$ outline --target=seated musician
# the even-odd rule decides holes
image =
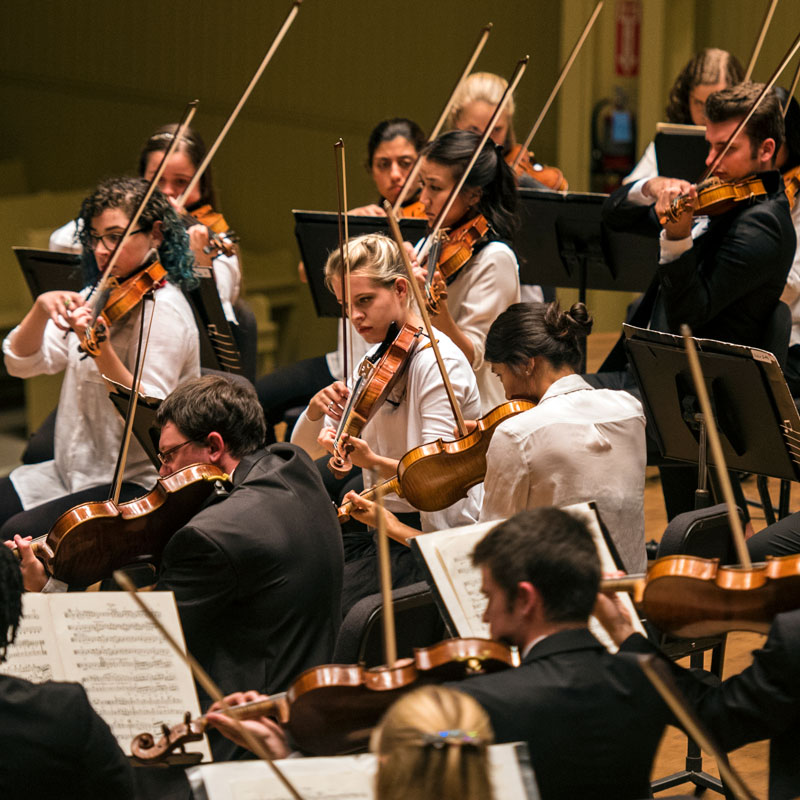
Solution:
[[[634,572],[646,568],[644,536],[645,420],[640,402],[626,393],[594,389],[575,373],[581,361],[581,342],[591,329],[592,321],[583,303],[574,305],[568,313],[560,311],[557,304],[517,303],[502,313],[488,331],[485,358],[502,384],[506,397],[534,400],[539,405],[501,422],[495,429],[487,454],[481,520],[503,519],[519,511],[538,507],[596,501],[623,562]],[[345,498],[353,504],[353,517],[374,525],[375,502],[351,492]],[[386,512],[388,535],[404,542],[420,532]]]
[[[108,726],[92,708],[83,688],[77,684],[50,681],[35,683],[0,673],[0,746],[3,754],[0,772],[0,795],[6,800],[27,800],[31,798],[58,798],[80,800],[88,798],[113,798],[120,800],[134,797],[132,770]],[[21,598],[23,588],[19,567],[13,555],[4,548],[0,548],[0,664],[4,659],[7,647],[13,644],[22,613]]]
[[[729,677],[716,687],[699,681],[693,672],[682,669],[666,658],[680,686],[701,719],[709,728],[720,746],[726,751],[734,750],[746,744],[765,739],[770,739],[769,776],[769,800],[792,800],[800,795],[800,759],[797,752],[800,739],[800,685],[797,680],[800,670],[800,609],[776,615],[773,621],[765,645],[753,652],[753,662],[740,673]],[[601,595],[595,612],[623,652],[658,653],[657,649],[647,640],[635,632],[624,609],[612,600]]]
[[[665,725],[673,718],[635,660],[625,655],[611,655],[586,627],[597,598],[601,567],[594,542],[584,523],[558,509],[546,508],[522,512],[494,528],[476,547],[472,559],[482,572],[482,591],[489,601],[483,619],[489,624],[491,636],[518,646],[523,659],[520,667],[444,685],[474,697],[488,713],[497,743],[527,741],[542,800],[638,800],[650,796],[649,772]],[[248,723],[256,731],[259,724],[267,746],[277,755],[286,755],[286,741],[280,728],[271,720]],[[216,724],[232,729],[217,717]],[[248,694],[241,699],[256,699]]]
[[[161,473],[165,476],[194,463],[212,463],[231,475],[233,489],[198,511],[188,524],[170,538],[163,552],[156,589],[174,591],[188,649],[224,691],[254,685],[267,692],[284,690],[297,673],[330,660],[341,617],[339,607],[341,588],[342,550],[338,521],[313,464],[300,449],[286,443],[263,448],[266,424],[253,387],[221,376],[206,376],[183,383],[159,407]],[[14,539],[21,552],[26,589],[37,590],[46,582],[43,566],[20,537]],[[231,754],[214,747],[215,759]],[[61,588],[52,579],[47,589]]]
[[[65,371],[56,419],[54,459],[20,466],[0,482],[0,540],[15,535],[45,535],[60,514],[83,502],[108,499],[124,425],[109,399],[104,376],[131,387],[142,316],[146,327],[152,321],[142,376],[141,393],[162,399],[182,381],[199,375],[199,345],[194,315],[180,287],[192,284],[192,259],[185,230],[163,193],[154,192],[115,264],[112,275],[120,281],[136,276],[157,258],[168,274],[153,293],[115,321],[105,339],[100,336],[98,357],[88,359],[77,349],[92,314],[92,287],[107,264],[147,188],[145,180],[124,178],[104,181],[82,204],[79,229],[86,289],[82,292],[52,291],[40,294],[28,314],[3,342],[4,363],[11,374],[23,378]],[[146,493],[158,476],[142,447],[132,442],[120,497],[124,502]]]
[[[343,445],[354,448],[350,456],[352,464],[366,471],[375,470],[381,480],[395,476],[399,459],[413,448],[440,438],[452,439],[453,415],[432,348],[426,344],[427,337],[422,335],[406,362],[405,372],[358,437],[351,435]],[[389,238],[379,235],[365,235],[351,240],[347,245],[350,263],[351,320],[358,333],[375,346],[384,340],[393,321],[400,329],[406,323],[416,330],[422,324],[411,304],[411,295],[404,265],[397,245]],[[321,450],[333,453],[336,433],[350,391],[342,382],[335,382],[314,395],[295,427],[291,440],[314,455]],[[344,614],[358,599],[378,591],[378,577],[372,533],[357,532],[345,536]],[[445,334],[438,334],[437,341],[458,402],[466,416],[479,416],[480,402],[475,376],[463,354]],[[390,495],[385,501],[388,508],[410,516],[427,531],[468,524],[477,520],[481,490],[475,487],[467,498],[442,511],[419,514],[404,500]],[[393,582],[396,588],[424,579],[407,547],[393,542],[391,549]],[[341,302],[343,278],[340,254],[337,249],[329,257],[325,270],[327,283]],[[369,487],[373,480],[368,474],[364,483]]]

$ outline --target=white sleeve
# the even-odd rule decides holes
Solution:
[[[50,237],[48,246],[50,251],[76,254],[80,254],[82,249],[81,245],[77,237],[77,224],[75,220],[72,220],[54,231]]]
[[[3,341],[3,349],[5,365],[11,375],[21,378],[27,378],[43,374],[56,374],[67,367],[69,347],[77,347],[77,339],[71,332],[65,336],[65,332],[58,329],[50,319],[45,328],[40,349],[30,356],[20,357],[13,352],[13,340],[19,327],[14,328]]]
[[[490,327],[498,315],[520,299],[520,287],[517,261],[512,251],[504,245],[494,247],[490,243],[473,261],[468,267],[468,272],[463,275],[461,279],[470,281],[470,286],[462,298],[459,307],[453,314],[455,321],[462,333],[466,335],[473,347],[474,353],[471,367],[477,372],[484,364],[485,341]]]
[[[214,277],[221,303],[227,319],[232,322],[236,322],[235,313],[233,309],[233,305],[239,297],[241,281],[241,269],[238,254],[228,255],[222,254],[213,259],[212,264]]]
[[[317,437],[322,430],[327,420],[326,417],[313,421],[307,415],[308,408],[306,407],[298,419],[292,431],[290,442],[300,447],[313,459],[324,457],[328,453],[317,443]]]
[[[652,140],[647,146],[640,160],[631,173],[622,180],[622,184],[625,185],[641,180],[647,180],[658,175],[657,161],[654,142]]]
[[[795,321],[800,315],[800,310],[795,307],[800,296],[800,202],[796,202],[791,213],[793,223],[798,241],[793,260],[787,279],[786,285],[783,293],[781,299],[792,307],[792,316]]]
[[[666,264],[678,259],[684,253],[693,247],[693,239],[691,235],[687,237],[679,239],[668,239],[666,236],[666,231],[662,230],[660,236],[660,264]]]
[[[494,433],[487,452],[486,460],[487,466],[484,484],[484,495],[480,515],[480,521],[502,519],[527,508],[528,488],[530,477],[524,449],[517,437],[504,431],[501,423]]]

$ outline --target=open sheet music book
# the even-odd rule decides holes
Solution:
[[[77,592],[50,594],[24,593],[23,598],[23,618],[14,644],[8,648],[7,661],[0,666],[0,672],[36,682],[49,680],[78,682],[83,686],[93,707],[110,727],[123,751],[129,755],[131,741],[138,733],[151,732],[157,739],[161,734],[160,723],[177,724],[188,710],[194,718],[200,715],[197,693],[189,668],[174,652],[158,631],[125,592]],[[186,649],[173,592],[148,592],[145,601],[170,633]],[[186,745],[190,751],[202,753],[206,761],[212,760],[207,741]]]
[[[475,546],[491,530],[503,520],[495,520],[416,536],[411,542],[412,549],[428,571],[443,614],[457,636],[489,638],[489,626],[482,621],[486,600],[480,591],[481,581],[480,571],[471,564],[471,555]],[[563,510],[584,520],[597,546],[602,572],[612,572],[620,568],[620,562],[607,531],[604,526],[594,503],[583,503],[564,507]],[[618,649],[596,618],[591,617],[589,623],[590,631],[613,653]],[[630,614],[638,631],[646,636],[629,594],[621,591],[618,595]]]
[[[376,760],[373,754],[349,756],[283,759],[275,762],[305,800],[373,800]],[[239,761],[190,768],[187,772],[195,800],[291,800],[291,796],[265,763],[258,761]],[[506,800],[541,800],[531,768],[527,745],[523,743],[491,745],[490,756],[494,796]]]

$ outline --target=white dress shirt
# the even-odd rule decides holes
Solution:
[[[426,336],[422,336],[404,374],[387,399],[364,428],[361,436],[375,453],[385,458],[398,459],[417,446],[440,439],[453,441],[455,422],[434,355]],[[465,418],[477,418],[480,414],[481,402],[474,374],[461,350],[445,335],[438,331],[437,342],[454,391]],[[421,512],[422,530],[428,532],[477,522],[483,489],[478,486],[472,488],[467,497],[448,508],[437,512]],[[336,422],[327,417],[314,422],[308,418],[306,409],[295,426],[290,440],[315,457],[321,455],[317,436],[324,426],[336,428]],[[404,513],[416,510],[406,501],[390,493],[385,499],[386,508],[394,512]],[[365,486],[372,485],[368,472],[364,471]]]
[[[646,458],[645,419],[640,402],[626,392],[592,388],[581,376],[574,374],[556,380],[545,393],[537,406],[500,423],[496,429],[488,450],[484,500],[480,516],[481,521],[506,518],[521,510],[594,501],[628,572],[642,572],[646,566],[643,502]]]
[[[92,358],[81,358],[77,337],[71,333],[65,337],[52,321],[47,322],[40,351],[23,358],[14,353],[13,342],[17,327],[3,341],[3,352],[8,373],[23,378],[65,371],[58,407],[55,432],[55,459],[36,464],[22,465],[11,472],[10,477],[24,509],[112,480],[123,430],[123,421],[108,397],[109,390]],[[134,367],[142,306],[145,310],[145,330],[155,307],[140,392],[148,396],[164,398],[183,381],[199,376],[199,348],[196,324],[187,300],[176,286],[167,284],[155,291],[155,304],[147,299],[112,327],[110,342],[122,362],[132,372]],[[137,440],[132,439],[124,479],[148,488],[159,475]]]
[[[790,340],[790,346],[800,344],[800,199],[797,199],[791,211],[791,216],[798,239],[798,244],[790,271],[787,277],[787,282],[782,299],[790,306],[792,317],[792,328]]]

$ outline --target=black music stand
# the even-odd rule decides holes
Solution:
[[[74,254],[19,247],[12,247],[13,251],[17,259],[24,277],[34,300],[41,294],[47,291],[64,290],[80,292],[84,285],[83,278],[80,267],[80,257]]]
[[[324,267],[329,254],[339,247],[338,213],[292,210],[295,220],[295,232],[316,312],[318,317],[341,317],[341,309],[335,297],[324,283]],[[351,238],[364,234],[381,233],[392,237],[387,218],[381,217],[348,215],[348,233]],[[401,218],[398,223],[404,240],[414,243],[425,235],[427,228],[427,220],[423,218]]]
[[[709,148],[705,138],[705,127],[701,126],[666,123],[658,123],[654,142],[658,175],[686,180],[695,183],[704,171]]]
[[[134,419],[133,434],[157,470],[161,465],[158,455],[159,449],[160,427],[156,422],[156,414],[161,400],[140,394]],[[112,388],[108,396],[122,419],[126,420],[131,393],[130,389],[104,376],[105,380]]]
[[[601,210],[607,194],[557,192],[531,189],[518,189],[520,225],[514,239],[514,245],[520,265],[520,278],[523,283],[536,284],[578,289],[580,302],[585,302],[587,289],[644,292],[654,276],[658,261],[659,247],[657,238],[633,233],[612,231],[602,223]]]

